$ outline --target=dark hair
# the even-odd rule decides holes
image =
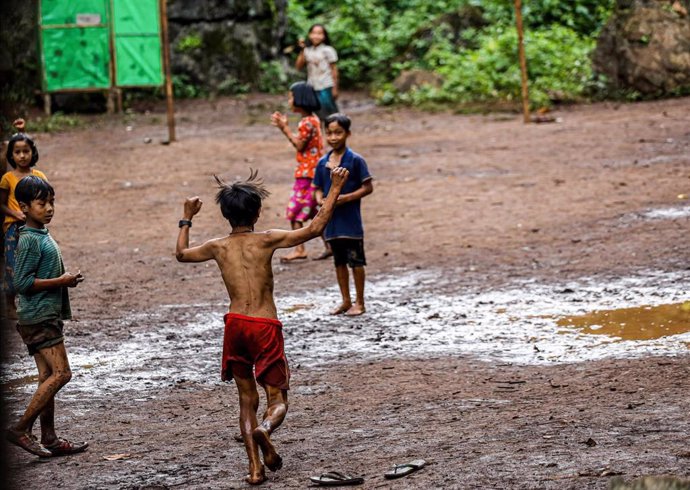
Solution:
[[[335,122],[347,132],[349,132],[351,125],[351,121],[349,117],[342,113],[334,113],[326,117],[325,124],[326,130],[331,123]]]
[[[302,82],[297,82],[291,85],[289,90],[293,93],[293,106],[304,109],[309,115],[319,110],[321,107],[319,100],[312,86],[306,82],[300,81]]]
[[[312,32],[312,30],[316,27],[321,27],[324,33],[324,39],[322,43],[326,45],[330,45],[330,40],[327,29],[326,28],[323,24],[317,23],[311,26],[308,31],[308,34]],[[311,43],[307,38],[307,42],[310,47]]]
[[[39,154],[36,146],[34,142],[27,134],[23,133],[18,133],[13,135],[9,141],[7,148],[6,157],[9,164],[15,169],[17,165],[13,157],[13,151],[15,146],[17,142],[21,141],[25,141],[29,146],[32,152],[32,157],[30,163],[30,167],[35,166],[39,158]]]
[[[244,181],[237,181],[232,184],[225,184],[216,174],[214,177],[219,187],[219,190],[216,195],[216,203],[220,205],[220,208],[223,215],[230,223],[232,227],[243,226],[252,226],[259,214],[262,204],[262,200],[269,196],[270,194],[264,185],[263,180],[258,178],[258,171],[254,170],[250,168],[250,175],[248,179]]]
[[[15,191],[15,197],[18,202],[30,205],[32,200],[44,200],[56,194],[52,186],[45,180],[35,175],[30,175],[21,179],[16,186]]]

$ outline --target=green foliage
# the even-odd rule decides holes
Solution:
[[[553,25],[558,25],[567,27],[581,35],[588,36],[596,36],[610,15],[615,5],[615,0],[523,0],[523,20],[526,29],[538,29]],[[471,0],[473,4],[483,7],[486,17],[491,23],[504,24],[513,22],[514,14],[514,5],[512,1],[491,0],[493,1]]]
[[[46,133],[59,132],[78,127],[82,125],[83,121],[79,117],[67,115],[60,112],[54,112],[51,116],[31,118],[32,119],[27,120],[26,129],[28,133]]]
[[[243,94],[249,92],[250,88],[248,84],[241,82],[232,76],[228,76],[225,80],[220,83],[217,89],[216,93],[219,95],[230,95]]]
[[[193,51],[202,47],[203,43],[201,36],[197,33],[191,33],[179,40],[175,48],[179,53],[185,53]]]
[[[517,35],[514,28],[493,27],[482,32],[478,37],[478,49],[449,50],[447,45],[434,45],[424,59],[425,65],[444,77],[443,87],[439,90],[422,87],[420,93],[411,92],[404,95],[411,97],[413,102],[420,98],[444,102],[465,102],[481,100],[517,100],[520,96],[520,72],[516,57]],[[567,27],[555,26],[550,29],[527,32],[525,38],[526,55],[529,61],[530,99],[536,105],[547,105],[551,98],[564,99],[573,99],[582,94],[592,76],[588,55],[594,42],[583,39]]]
[[[289,42],[296,42],[298,37],[306,37],[309,26],[317,22],[324,23],[339,54],[338,66],[343,86],[371,86],[381,103],[401,102],[422,105],[429,103],[463,103],[473,101],[510,101],[519,98],[520,79],[513,2],[506,0],[372,0],[365,2],[350,0],[335,2],[323,0],[289,2],[288,14],[290,21]],[[577,99],[588,93],[597,82],[592,77],[590,53],[595,44],[595,38],[613,9],[614,0],[523,0],[523,13],[532,103],[536,105],[547,105],[552,99],[565,100]],[[405,93],[398,93],[391,84],[401,70],[430,70],[444,78],[440,86],[423,85]]]
[[[186,74],[177,75],[173,74],[172,76],[173,90],[174,96],[180,99],[201,97],[207,95],[207,94],[202,91],[198,84],[195,84]]]
[[[288,80],[287,75],[283,66],[279,61],[270,61],[268,62],[261,62],[260,67],[260,77],[258,85],[260,91],[270,93],[279,93],[286,92],[286,88]]]

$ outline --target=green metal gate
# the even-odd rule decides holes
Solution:
[[[161,58],[160,15],[158,0],[112,0],[115,65],[115,86],[124,87],[159,86],[164,83]]]
[[[106,90],[124,87],[151,87],[163,85],[160,9],[159,0],[40,0],[39,5],[39,18],[43,92],[47,94],[58,92]]]

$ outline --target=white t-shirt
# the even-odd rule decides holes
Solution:
[[[333,47],[323,44],[316,46],[312,46],[304,48],[304,55],[307,66],[307,81],[312,85],[315,90],[321,90],[335,86],[330,65],[338,61],[337,53]]]

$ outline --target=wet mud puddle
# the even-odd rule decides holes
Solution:
[[[286,351],[292,367],[319,367],[336,362],[359,362],[390,357],[470,356],[486,360],[522,364],[569,363],[611,357],[628,357],[650,355],[688,355],[690,351],[689,298],[685,287],[690,281],[690,271],[669,274],[653,272],[606,281],[585,278],[575,282],[546,284],[531,280],[517,282],[498,290],[461,286],[438,277],[454,277],[437,271],[409,273],[401,271],[398,275],[374,279],[367,284],[368,313],[355,319],[327,314],[340,298],[336,287],[294,296],[281,296],[276,301],[284,328]],[[225,304],[169,305],[155,311],[124,317],[121,336],[113,337],[96,334],[66,337],[74,377],[63,397],[76,397],[86,390],[93,397],[128,394],[136,400],[155,398],[158,390],[172,387],[185,388],[190,382],[211,385],[220,384],[220,362]],[[30,359],[21,353],[3,365],[2,384],[15,394],[33,390],[35,369]],[[99,332],[98,325],[85,325],[84,331]]]
[[[670,305],[646,306],[608,310],[596,311],[582,315],[565,317],[557,320],[557,324],[564,327],[574,327],[588,334],[605,335],[623,340],[634,341],[642,341],[662,338],[667,336],[680,335],[690,332],[690,301]]]

